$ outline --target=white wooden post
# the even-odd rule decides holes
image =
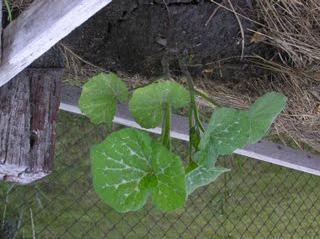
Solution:
[[[0,87],[9,81],[33,62],[73,30],[79,26],[101,9],[110,3],[113,0],[37,0],[3,31],[3,46],[2,63],[0,67]]]

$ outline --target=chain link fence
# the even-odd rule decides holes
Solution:
[[[101,126],[94,126],[82,117],[61,112],[58,127],[58,135],[55,168],[53,174],[41,181],[28,186],[9,185],[4,183],[0,183],[0,223],[0,238],[8,239],[17,238],[65,239],[82,238],[90,239],[103,238],[117,239],[122,238],[199,238],[218,239],[279,238],[316,239],[320,238],[320,177],[314,176],[251,159],[234,156],[222,159],[218,162],[225,167],[232,168],[231,172],[222,176],[214,183],[207,187],[197,190],[189,199],[185,208],[179,210],[174,213],[162,213],[149,204],[142,210],[125,214],[119,214],[99,200],[93,190],[90,171],[89,149],[91,145],[100,141],[107,135],[108,129]],[[186,145],[175,140],[174,145],[176,151],[183,155],[186,151]]]

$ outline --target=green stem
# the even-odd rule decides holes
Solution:
[[[193,111],[196,127],[197,125],[202,132],[204,132],[205,131],[200,119],[199,114],[199,113],[195,98],[195,89],[192,77],[186,66],[182,61],[183,60],[179,60],[180,67],[182,71],[185,75],[187,79],[189,91],[190,93],[191,107],[191,111]]]
[[[192,129],[196,130],[199,129],[203,132],[205,131],[200,119],[199,114],[199,113],[195,98],[195,89],[192,77],[187,67],[182,60],[179,60],[179,64],[182,71],[185,75],[187,77],[188,87],[190,95],[190,99],[189,120],[189,146],[188,150],[189,158],[189,162],[187,168],[188,170],[192,170],[195,166],[196,164],[192,161],[192,157],[193,149],[197,147],[193,145],[192,138]]]
[[[165,109],[163,122],[162,129],[161,141],[164,146],[168,148],[168,150],[171,150],[171,140],[170,136],[171,122],[171,106],[168,102]]]
[[[197,106],[195,106],[194,111],[195,118],[196,124],[202,132],[205,132],[205,130],[200,119],[199,112]]]
[[[7,10],[8,14],[8,18],[9,22],[12,22],[13,18],[12,17],[12,10],[8,1],[9,0],[4,0],[5,6]]]

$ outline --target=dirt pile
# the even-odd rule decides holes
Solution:
[[[186,51],[195,72],[200,74],[205,68],[205,63],[212,62],[217,60],[242,55],[242,37],[239,24],[233,12],[223,10],[219,6],[208,1],[168,1],[165,5],[163,1],[135,1],[119,0],[113,2],[98,14],[69,36],[64,43],[73,47],[79,55],[94,64],[109,70],[122,71],[133,74],[143,74],[147,76],[154,76],[162,73],[161,62],[164,56],[168,56],[172,71],[178,70],[176,62],[181,53]],[[244,19],[241,24],[244,31],[245,45],[244,54],[254,54],[259,52],[260,48],[255,44],[249,44],[252,33],[247,30],[254,27],[254,23]],[[252,11],[245,0],[232,1],[234,8],[248,15]],[[238,73],[228,70],[229,77],[238,79]],[[242,64],[237,64],[238,69],[246,70],[246,66]]]

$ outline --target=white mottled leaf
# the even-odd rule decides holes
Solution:
[[[79,102],[79,106],[82,112],[83,113],[90,118],[91,121],[96,124],[103,123],[111,123],[114,117],[116,110],[116,105],[117,101],[126,102],[128,98],[128,91],[125,85],[118,76],[113,73],[105,74],[104,72],[93,77],[83,86],[82,91]]]
[[[285,106],[286,100],[285,96],[275,92],[271,92],[258,99],[250,108],[249,112],[245,111],[242,111],[230,108],[220,108],[214,111],[211,117],[207,130],[201,140],[199,148],[201,150],[195,154],[194,159],[198,164],[208,167],[213,167],[219,155],[227,155],[233,153],[236,149],[241,148],[251,143],[255,143],[262,138],[270,127],[272,123]]]
[[[185,184],[185,175],[183,166],[180,158],[167,150],[166,148],[150,138],[148,134],[134,129],[123,129],[112,134],[102,143],[93,147],[91,152],[93,183],[96,192],[103,201],[121,213],[140,209],[145,204],[149,194],[151,193],[155,205],[162,210],[166,211],[170,211],[183,206],[186,199]]]
[[[152,199],[156,206],[160,209],[164,211],[171,211],[175,209],[179,208],[183,206],[186,200],[185,181],[185,173],[183,165],[181,159],[176,155],[170,152],[163,146],[157,143],[153,144],[152,164],[152,168],[155,173],[154,176],[157,182],[156,186],[152,187]]]
[[[214,181],[222,174],[231,170],[223,168],[216,167],[210,168],[199,166],[192,171],[187,174],[186,177],[186,190],[188,195],[190,195],[193,191],[202,186],[208,185],[209,184]]]
[[[208,127],[203,140],[203,141],[207,143],[200,143],[206,145],[210,144],[213,145],[218,155],[225,155],[230,154],[236,150],[237,148],[241,148],[247,144],[249,132],[249,121],[247,112],[229,108],[220,108],[215,110],[211,117]]]

